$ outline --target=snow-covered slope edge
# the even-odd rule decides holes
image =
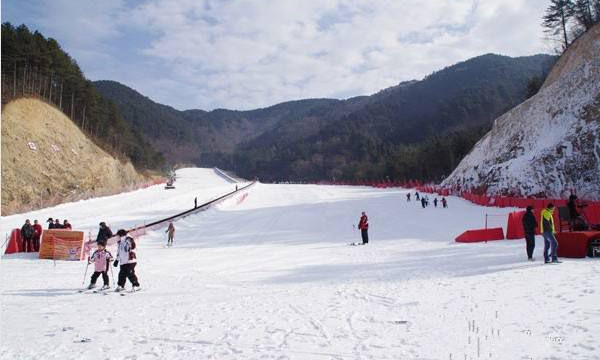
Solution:
[[[564,196],[572,189],[576,189],[581,198],[600,199],[600,26],[597,25],[575,43],[559,60],[538,94],[508,112],[496,120],[491,131],[484,136],[444,182],[442,186],[458,186],[463,189],[478,188],[492,194],[544,195],[550,197]]]

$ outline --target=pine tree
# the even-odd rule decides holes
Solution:
[[[551,0],[551,5],[547,8],[546,13],[543,18],[543,26],[547,28],[547,31],[557,35],[562,31],[564,44],[564,49],[566,49],[569,45],[567,33],[567,23],[574,13],[574,3],[570,0]]]
[[[594,24],[594,15],[592,7],[592,0],[576,0],[574,4],[574,16],[580,26],[586,31],[590,29]]]

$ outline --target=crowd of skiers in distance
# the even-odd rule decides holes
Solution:
[[[110,268],[110,263],[113,262],[113,266],[121,268],[119,269],[116,292],[123,291],[127,280],[132,284],[132,290],[136,291],[140,289],[140,285],[137,277],[135,273],[135,267],[137,263],[136,246],[135,240],[130,236],[126,230],[120,228],[114,236],[111,229],[105,222],[101,222],[96,240],[97,248],[88,259],[88,264],[94,264],[94,269],[88,289],[95,288],[97,279],[102,275],[103,283],[101,290],[106,290],[110,288],[108,272]],[[108,240],[116,235],[117,237],[117,254],[115,259],[112,255],[106,248]]]
[[[415,192],[415,200],[420,202],[423,209],[429,206],[429,199],[428,195],[424,195],[422,196],[418,193],[420,192]],[[437,197],[434,197],[433,202],[434,207],[438,208],[438,203],[441,203],[441,207],[445,208],[449,207],[448,206],[447,198],[443,197],[439,201]],[[406,194],[407,203],[411,201],[411,194],[410,192]]]
[[[40,240],[43,228],[36,218],[32,225],[28,218],[20,229],[20,233],[24,248],[24,252],[39,252],[40,244]],[[68,230],[72,229],[71,224],[66,219],[62,224],[59,219],[55,219],[49,218],[47,221],[48,225],[48,229],[64,229]]]

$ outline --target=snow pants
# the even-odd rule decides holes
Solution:
[[[91,284],[95,284],[99,276],[102,275],[103,283],[105,286],[109,286],[109,277],[106,270],[102,272],[94,272],[91,277]]]
[[[526,245],[526,247],[528,259],[532,259],[535,246],[535,234],[533,233],[525,233]]]
[[[39,252],[40,242],[40,236],[34,236],[33,240],[33,244],[34,252]]]
[[[368,231],[367,229],[363,229],[362,228],[361,233],[363,244],[367,244],[369,240],[368,235]]]
[[[551,256],[551,260],[557,260],[557,250],[558,244],[556,239],[553,233],[551,232],[545,232],[543,233],[544,243],[544,257],[545,261],[549,261]],[[549,248],[550,250],[550,256],[548,253]]]
[[[133,286],[139,286],[139,283],[134,269],[137,263],[129,263],[120,266],[120,269],[118,277],[118,286],[124,287],[127,279],[131,282]]]
[[[34,250],[33,238],[24,238],[22,239],[23,243],[23,246],[24,252],[29,252]]]
[[[169,233],[168,236],[168,244],[172,244],[174,239],[174,234]]]

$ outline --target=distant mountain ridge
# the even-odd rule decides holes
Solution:
[[[139,131],[172,162],[190,162],[205,166],[218,166],[231,169],[248,179],[257,176],[266,180],[291,179],[295,180],[372,177],[404,178],[410,175],[391,163],[392,159],[400,157],[407,151],[420,154],[422,146],[431,139],[453,133],[454,138],[477,137],[491,124],[492,120],[524,99],[529,79],[535,76],[544,78],[556,58],[546,55],[537,55],[517,58],[488,54],[453,65],[434,73],[419,81],[413,80],[383,90],[370,96],[360,96],[345,100],[325,99],[310,99],[286,102],[262,109],[239,111],[220,109],[211,111],[195,110],[178,111],[170,107],[156,103],[124,85],[110,81],[96,81],[95,85],[101,94],[116,104],[125,119]],[[430,178],[448,174],[460,159],[447,159],[443,165],[436,165],[436,171],[413,171],[413,178]],[[467,145],[461,143],[458,156],[463,157],[476,139],[470,139]],[[415,156],[411,167],[421,161]]]

